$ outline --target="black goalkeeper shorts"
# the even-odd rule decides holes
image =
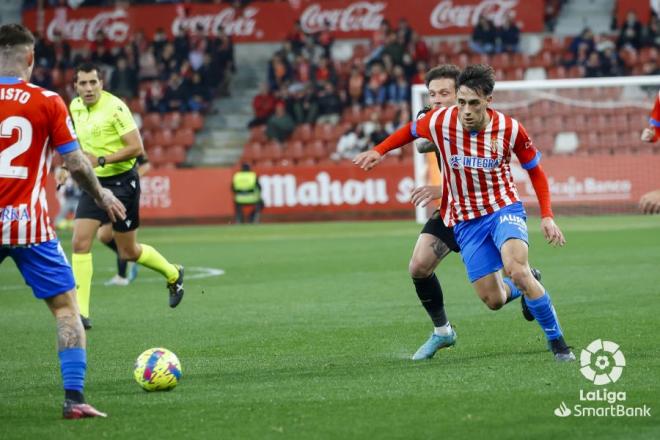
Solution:
[[[460,248],[456,242],[453,228],[447,227],[442,220],[438,211],[437,210],[433,212],[431,217],[424,226],[421,232],[433,235],[443,242],[452,252],[460,252]]]
[[[113,223],[113,230],[120,232],[126,232],[134,230],[139,227],[139,206],[141,190],[139,176],[135,167],[128,171],[114,176],[99,178],[102,187],[110,189],[115,196],[122,202],[126,209],[126,218]],[[96,204],[91,196],[83,191],[76,210],[75,219],[91,219],[98,220],[103,224],[110,223],[110,219],[107,213]]]

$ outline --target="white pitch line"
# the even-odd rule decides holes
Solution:
[[[184,280],[199,279],[207,278],[224,275],[225,273],[224,269],[187,266],[184,267],[185,271]],[[143,272],[149,269],[142,267],[138,276],[131,284],[136,283],[145,283],[162,282],[164,278],[151,276],[146,277],[142,276]],[[15,290],[29,287],[25,284],[16,284],[14,285],[4,285],[0,286],[0,291]],[[106,280],[99,280],[92,282],[92,286],[103,286]],[[102,269],[96,272],[114,272],[114,269]],[[111,286],[104,286],[107,287],[113,287]],[[195,272],[191,274],[190,272]]]

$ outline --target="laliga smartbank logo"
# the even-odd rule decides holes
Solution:
[[[558,417],[647,417],[651,416],[650,407],[645,404],[641,406],[631,406],[626,404],[628,396],[625,391],[615,391],[604,388],[593,390],[579,389],[579,403],[569,407],[564,400],[553,412]],[[613,384],[619,380],[626,365],[625,358],[617,343],[598,339],[591,342],[586,348],[581,351],[580,362],[581,366],[580,371],[585,378],[597,386]]]

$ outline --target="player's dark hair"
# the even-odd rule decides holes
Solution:
[[[6,24],[0,26],[0,48],[5,48],[23,45],[34,46],[35,42],[35,38],[31,32],[27,28],[20,24]]]
[[[474,64],[466,67],[459,76],[457,83],[457,89],[464,86],[474,91],[479,95],[484,97],[492,95],[495,83],[495,76],[493,68],[491,66],[484,64]]]
[[[431,69],[425,74],[425,82],[427,89],[432,81],[438,79],[450,79],[454,80],[454,83],[457,84],[459,76],[461,72],[457,65],[451,64],[445,64],[438,66]]]
[[[78,79],[78,72],[90,73],[96,71],[99,79],[103,81],[103,73],[99,66],[94,63],[90,62],[84,62],[76,67],[75,74],[73,79],[75,84]]]

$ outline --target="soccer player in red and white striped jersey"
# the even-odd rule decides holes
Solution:
[[[83,392],[86,364],[86,341],[76,301],[75,282],[71,268],[54,233],[48,216],[45,191],[46,179],[50,168],[53,149],[60,153],[72,176],[112,218],[125,216],[125,209],[109,190],[102,189],[89,162],[79,148],[74,130],[62,99],[55,93],[29,83],[34,63],[34,37],[26,28],[17,24],[0,25],[0,264],[7,257],[12,258],[25,280],[37,298],[44,299],[57,321],[58,351],[65,394],[63,417],[68,418],[106,416],[84,401]]]
[[[657,141],[660,137],[660,91],[658,91],[652,111],[649,120],[650,127],[644,129],[641,135],[641,141],[652,143]],[[660,189],[657,189],[644,194],[640,200],[640,208],[643,213],[648,214],[660,214]]]
[[[528,237],[525,212],[514,184],[509,165],[514,153],[529,174],[537,195],[541,209],[543,234],[552,245],[564,245],[565,238],[553,219],[547,177],[539,164],[540,156],[524,128],[518,121],[490,108],[494,86],[494,72],[489,65],[473,65],[465,68],[459,77],[457,85],[457,106],[436,110],[400,129],[372,150],[358,155],[353,161],[367,171],[380,161],[384,153],[407,144],[419,136],[435,142],[442,158],[443,196],[447,202],[443,218],[454,225],[454,231],[470,281],[480,298],[492,309],[500,309],[514,292],[523,294],[528,308],[543,330],[557,360],[572,361],[575,357],[565,342],[550,298],[542,285],[534,278],[528,263]],[[501,269],[512,279],[503,279]]]

